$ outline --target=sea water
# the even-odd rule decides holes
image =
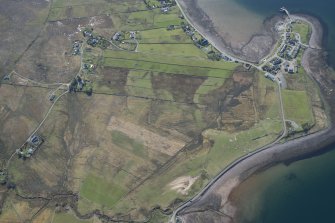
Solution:
[[[335,222],[335,145],[333,145],[333,150],[322,155],[294,162],[288,165],[283,164],[277,165],[251,177],[239,186],[234,193],[233,198],[238,209],[237,215],[238,217],[237,223],[330,223]]]

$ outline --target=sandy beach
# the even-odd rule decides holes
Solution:
[[[335,143],[335,130],[333,124],[335,120],[335,103],[333,99],[334,95],[335,82],[330,74],[330,71],[327,65],[322,47],[323,32],[321,23],[315,18],[307,15],[297,14],[292,17],[306,22],[311,25],[312,31],[309,43],[310,47],[304,53],[302,63],[306,71],[319,85],[325,102],[328,106],[329,120],[329,126],[327,129],[296,139],[264,149],[257,153],[243,160],[225,171],[223,175],[206,191],[201,194],[200,198],[187,207],[180,211],[178,215],[186,222],[234,222],[235,215],[237,207],[235,207],[230,199],[230,196],[235,188],[249,177],[257,172],[262,171],[276,164],[286,162],[293,162],[323,152],[327,146]],[[199,27],[199,23],[194,19],[189,19],[190,23],[195,22],[195,26],[206,38],[210,39],[214,46],[223,51],[227,50],[224,41],[220,42],[219,37],[213,37],[213,33],[215,33],[215,29],[209,25],[206,29]],[[185,7],[184,2],[193,0],[182,0],[181,7]],[[210,24],[210,19],[203,15],[202,17],[207,19],[207,23]],[[228,53],[234,53],[234,49],[228,49]],[[186,13],[192,18],[192,13]],[[242,58],[237,54],[233,54],[237,57]]]

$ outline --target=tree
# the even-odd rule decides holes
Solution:
[[[312,126],[311,127],[310,123],[306,123],[302,124],[303,131],[306,133],[310,130]]]

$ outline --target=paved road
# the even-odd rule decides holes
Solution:
[[[229,53],[225,52],[221,50],[220,49],[215,42],[209,39],[207,39],[209,43],[221,53],[226,55],[232,59],[233,61],[237,61],[241,63],[246,63],[251,65],[251,66],[256,68],[259,69],[257,65],[253,63],[251,63],[247,61],[237,58]],[[198,32],[201,36],[206,37],[206,35],[198,29],[196,25],[194,24],[193,23],[188,17],[181,6],[178,0],[176,0],[176,3],[182,13],[182,14],[187,22],[194,28],[196,32]]]
[[[64,92],[54,100],[53,104],[51,105],[48,111],[41,122],[39,124],[35,129],[30,135],[27,139],[19,148],[21,148],[25,144],[27,140],[31,138],[41,127],[44,123],[48,117],[56,103],[60,98],[69,92],[68,90]],[[10,164],[11,160],[17,152],[17,150],[15,150],[12,154],[10,158],[7,161],[6,168],[7,170]]]
[[[176,209],[173,213],[170,219],[170,223],[177,223],[178,218],[180,223],[182,220],[177,217],[178,213],[200,199],[210,188],[213,184],[217,182],[221,177],[234,167],[243,161],[271,147],[276,144],[281,140],[287,135],[287,128],[285,122],[285,116],[282,98],[280,82],[279,79],[275,79],[278,86],[278,90],[280,105],[283,128],[282,134],[273,142],[269,144],[264,146],[253,152],[249,153],[244,156],[239,158],[229,165],[224,169],[204,187],[197,195],[186,202]],[[230,56],[234,60],[244,63],[248,63],[252,66],[261,71],[261,66],[258,66],[247,61],[244,61],[237,58],[233,57],[225,52],[220,52]],[[189,24],[192,24],[183,10],[178,1],[179,0],[175,0],[182,13],[185,18]],[[203,36],[207,36],[202,33],[194,26],[193,26],[198,33]],[[218,49],[215,45],[215,43],[209,40],[210,44],[214,46],[214,47]],[[275,53],[277,55],[278,48]]]
[[[54,100],[48,111],[45,115],[41,122],[39,124],[26,140],[18,149],[20,149],[27,141],[30,138],[39,130],[46,120],[53,109],[58,100],[64,96],[65,94],[69,93],[69,92],[68,88],[71,82],[69,83],[57,83],[47,84],[38,82],[28,78],[22,76],[14,71],[12,71],[11,74],[14,74],[30,82],[43,86],[48,86],[59,85],[59,86],[54,92],[61,88],[62,86],[66,86],[66,91],[65,91]],[[83,51],[84,45],[83,43],[81,47],[80,62],[80,68],[78,72],[74,75],[76,76],[80,74],[82,70],[83,60]],[[12,159],[17,153],[17,149],[16,149],[7,161],[6,168],[8,171],[8,168]]]
[[[230,170],[241,162],[265,150],[271,147],[276,144],[281,140],[287,135],[287,128],[285,122],[285,116],[283,107],[283,103],[281,93],[281,88],[279,82],[277,82],[278,84],[279,95],[280,99],[281,113],[283,124],[283,131],[280,137],[279,137],[273,142],[269,144],[264,146],[253,152],[249,153],[242,157],[236,160],[225,168],[200,191],[196,196],[186,202],[175,210],[172,215],[170,221],[170,223],[177,223],[178,216],[177,218],[177,216],[179,212],[188,207],[192,204],[197,201],[209,190],[211,186],[217,182],[220,178]],[[178,222],[182,222],[181,218]]]

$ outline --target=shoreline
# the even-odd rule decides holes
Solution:
[[[193,222],[191,219],[199,216],[197,211],[206,206],[210,205],[214,195],[220,199],[220,205],[217,211],[221,212],[226,216],[221,218],[230,223],[234,218],[237,208],[233,206],[230,197],[235,188],[246,179],[258,172],[280,163],[290,163],[327,152],[330,145],[334,145],[335,141],[335,133],[333,124],[335,119],[334,114],[330,113],[334,110],[335,105],[331,100],[329,89],[327,84],[333,84],[325,81],[325,72],[327,71],[324,67],[324,59],[323,40],[324,40],[322,23],[316,18],[309,15],[301,14],[292,14],[293,17],[307,23],[311,26],[311,35],[309,41],[310,48],[306,49],[303,55],[302,61],[302,65],[306,71],[318,85],[321,89],[321,96],[326,103],[330,108],[328,115],[329,127],[323,130],[317,132],[310,135],[295,139],[283,144],[277,144],[268,148],[262,149],[257,153],[243,160],[230,168],[227,169],[214,184],[209,187],[201,196],[192,203],[177,212],[185,222]],[[212,45],[222,52],[222,48],[217,48],[217,44],[209,38],[209,41],[213,43]],[[193,26],[192,19],[185,17],[189,23]],[[183,8],[179,4],[177,0],[178,5],[184,14]],[[206,38],[206,33],[198,32]]]
[[[266,18],[263,22],[263,32],[255,33],[250,36],[249,40],[244,43],[240,48],[233,47],[232,43],[228,43],[219,33],[216,28],[213,22],[210,18],[198,5],[197,0],[175,0],[182,13],[186,21],[193,26],[198,33],[206,38],[209,42],[212,45],[221,52],[225,52],[225,54],[240,62],[248,62],[257,64],[265,57],[271,53],[276,44],[280,37],[277,33],[274,28],[276,23],[282,19],[281,17],[276,14],[270,17]]]

